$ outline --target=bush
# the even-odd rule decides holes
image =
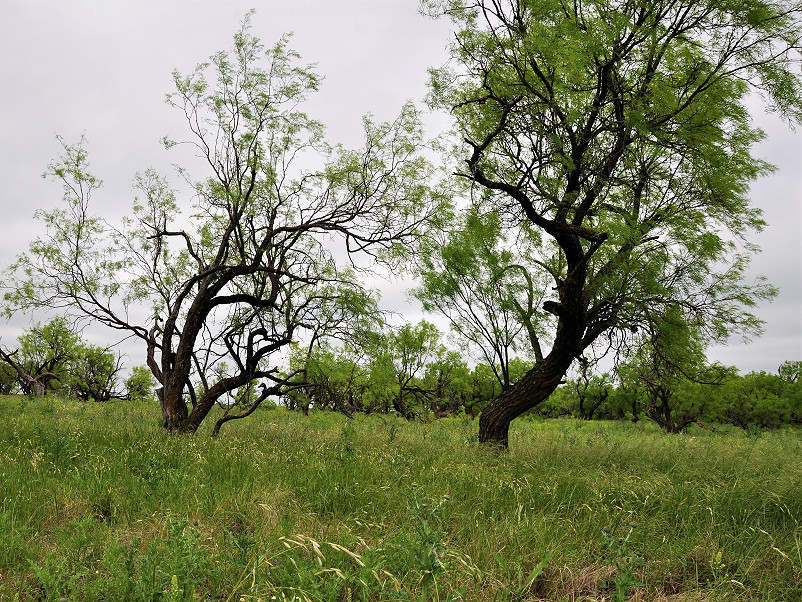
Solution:
[[[130,400],[135,401],[154,401],[154,391],[156,387],[156,382],[150,370],[147,366],[134,366],[131,374],[125,382],[126,391],[127,391],[126,397]]]

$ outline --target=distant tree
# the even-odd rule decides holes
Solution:
[[[780,375],[763,372],[753,372],[743,376],[735,375],[728,379],[722,388],[721,421],[747,429],[752,428],[775,429],[792,422],[796,398],[794,394],[795,382],[783,379]]]
[[[375,332],[362,337],[359,344],[353,343],[336,346],[325,343],[305,350],[295,345],[290,361],[290,369],[301,376],[297,379],[298,385],[286,393],[287,407],[307,413],[311,408],[338,411],[352,418],[355,413],[396,413],[408,419],[445,416],[461,410],[470,396],[471,388],[470,370],[460,354],[441,345],[439,330],[430,323],[423,321],[418,324],[406,324],[395,330],[385,324]],[[386,335],[381,330],[391,330]]]
[[[18,386],[24,393],[43,397],[48,391],[65,384],[68,375],[67,370],[81,343],[81,337],[63,317],[57,317],[45,324],[37,323],[22,333],[18,340],[18,348],[11,352],[0,349],[0,357],[15,373]]]
[[[491,401],[501,393],[502,387],[497,374],[487,362],[478,362],[470,373],[470,382],[465,403],[465,412],[475,419]],[[532,362],[518,357],[514,357],[509,360],[509,374],[510,382],[514,384],[532,368]]]
[[[779,367],[778,372],[781,379],[786,382],[786,389],[785,394],[790,407],[790,419],[792,423],[802,424],[802,361],[796,360],[794,361],[786,361]]]
[[[617,386],[610,399],[610,404],[616,413],[616,417],[621,418],[628,417],[633,423],[637,423],[641,419],[642,405],[642,400],[645,394],[643,388],[637,379],[633,377],[629,365],[623,364],[616,367]]]
[[[125,395],[118,389],[118,380],[122,367],[121,357],[106,349],[98,346],[81,344],[76,346],[67,366],[65,384],[71,395],[80,400],[105,402],[114,399],[124,399]]]
[[[571,382],[571,387],[577,400],[577,409],[578,417],[585,420],[591,420],[597,412],[607,400],[614,387],[609,374],[596,375],[593,371],[593,363],[581,356],[578,360],[579,368],[576,379]]]
[[[126,396],[129,400],[136,401],[148,401],[154,399],[154,395],[156,386],[156,382],[150,370],[147,366],[134,366],[129,376],[125,381]]]
[[[701,329],[689,324],[678,308],[671,308],[658,319],[653,318],[654,328],[642,337],[641,343],[627,365],[619,368],[619,373],[637,381],[647,397],[643,401],[647,415],[669,433],[679,433],[692,423],[701,419],[710,409],[712,397],[699,386],[719,385],[731,374],[731,370],[717,364],[708,364],[704,351]]]
[[[6,366],[10,367],[14,372],[17,384],[24,393],[41,397],[46,395],[49,386],[53,380],[58,380],[58,376],[51,372],[44,372],[38,373],[34,376],[23,368],[23,367],[15,358],[19,350],[9,352],[0,348],[0,358],[4,361]]]
[[[367,387],[368,376],[367,369],[358,363],[355,353],[346,348],[335,348],[328,344],[324,344],[309,351],[295,347],[290,363],[290,368],[303,376],[299,380],[302,384],[286,393],[291,409],[299,409],[306,414],[311,407],[336,411],[344,414],[350,418],[357,412],[362,411],[368,413],[373,409],[364,405],[363,396]]]
[[[576,415],[577,400],[570,381],[567,381],[564,385],[558,386],[546,401],[531,410],[531,414],[546,418],[556,418],[572,416]]]
[[[731,0],[585,0],[581,2],[510,0],[425,0],[430,14],[450,16],[457,28],[447,67],[431,71],[431,104],[452,112],[459,144],[455,152],[464,161],[458,175],[472,186],[474,205],[500,213],[504,232],[534,229],[542,236],[528,270],[549,279],[549,297],[541,307],[551,315],[550,347],[527,375],[485,407],[480,420],[479,440],[507,447],[509,422],[549,398],[577,357],[594,344],[616,344],[642,328],[667,305],[679,304],[699,321],[709,341],[722,341],[735,332],[755,332],[759,325],[750,308],[776,291],[763,280],[747,284],[742,280],[753,247],[749,236],[763,225],[759,211],[749,205],[748,184],[771,168],[751,154],[753,145],[764,135],[751,124],[744,100],[756,89],[782,117],[798,122],[802,113],[802,80],[799,75],[800,7],[795,1]]]
[[[484,362],[479,362],[473,368],[471,372],[469,394],[465,404],[465,411],[472,418],[478,417],[483,409],[496,397],[501,393],[501,386],[496,373],[488,363]]]
[[[300,109],[301,102],[319,87],[320,79],[311,67],[300,66],[285,37],[267,50],[250,32],[247,16],[230,52],[218,52],[188,75],[174,74],[175,90],[167,100],[185,116],[190,138],[186,144],[195,150],[206,172],[199,178],[186,168],[178,173],[191,188],[191,203],[178,202],[179,192],[151,169],[135,177],[137,196],[130,219],[116,227],[91,212],[90,200],[102,183],[90,173],[84,144],[64,144],[64,154],[47,173],[63,185],[65,209],[38,212],[45,231],[6,273],[6,313],[58,307],[141,340],[147,351],[147,363],[157,381],[165,430],[195,432],[219,399],[261,380],[264,386],[258,397],[240,397],[244,403],[225,419],[248,417],[267,397],[283,395],[296,375],[283,375],[276,356],[293,342],[346,330],[360,307],[364,278],[353,270],[396,260],[433,217],[441,215],[441,197],[431,193],[432,171],[421,155],[422,132],[417,112],[408,104],[394,122],[381,124],[364,118],[365,146],[354,152],[326,144],[322,125]],[[137,304],[150,304],[150,318],[132,323],[128,309]],[[229,372],[213,369],[226,360]],[[164,139],[168,149],[177,143]]]
[[[428,410],[437,418],[460,412],[464,407],[470,391],[470,371],[467,364],[459,352],[452,350],[447,351],[442,350],[426,366],[423,381],[424,388],[431,392]]]
[[[50,389],[83,400],[105,401],[123,397],[117,390],[119,375],[122,367],[121,358],[107,349],[87,344],[80,333],[75,331],[68,321],[61,317],[57,317],[45,324],[38,323],[25,331],[18,339],[19,345],[18,349],[10,353],[0,349],[0,357],[16,373],[18,386],[24,393],[42,396]]]
[[[445,355],[446,350],[440,341],[440,331],[432,324],[424,320],[415,325],[407,324],[390,333],[379,342],[379,351],[372,363],[371,372],[375,372],[385,381],[385,385],[392,384],[386,389],[387,401],[395,412],[409,420],[420,416],[428,410],[428,403],[433,393],[422,382],[428,365]],[[378,384],[378,379],[373,379],[373,384]]]
[[[789,383],[799,383],[802,379],[802,361],[785,361],[778,369],[778,374],[781,379]]]

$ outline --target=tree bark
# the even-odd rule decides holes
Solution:
[[[584,308],[571,297],[563,297],[567,302],[560,306],[561,315],[552,349],[546,358],[537,364],[509,389],[503,392],[484,409],[480,416],[479,441],[504,449],[508,449],[508,439],[509,425],[513,420],[546,400],[560,384],[575,358],[581,353],[580,343],[585,329]],[[571,311],[565,309],[570,304]]]
[[[553,353],[526,373],[522,379],[491,402],[480,414],[479,429],[479,441],[504,449],[508,448],[508,438],[509,426],[514,419],[546,400],[561,382],[566,372],[570,367],[573,357],[567,358],[561,355],[553,357]]]
[[[509,426],[513,420],[546,400],[560,384],[574,361],[593,338],[586,340],[587,310],[584,287],[586,279],[586,262],[591,253],[585,255],[577,236],[560,237],[558,241],[566,256],[568,277],[558,285],[559,302],[547,301],[543,304],[545,310],[559,317],[551,352],[508,390],[504,391],[483,410],[480,417],[479,442],[507,449]]]
[[[166,394],[166,391],[175,392],[175,387],[168,389],[162,389],[160,397],[163,419],[163,427],[168,433],[185,430],[187,426],[187,418],[189,414],[187,405],[183,398],[183,391],[179,389],[178,394]]]

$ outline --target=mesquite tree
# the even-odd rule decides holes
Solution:
[[[322,125],[301,110],[301,102],[320,85],[312,67],[298,65],[298,56],[288,48],[286,37],[267,49],[250,33],[247,17],[230,52],[218,52],[188,75],[174,74],[175,89],[167,102],[184,114],[190,135],[187,141],[206,170],[200,178],[190,169],[180,169],[188,202],[164,177],[150,170],[136,176],[133,215],[116,226],[90,212],[90,198],[101,182],[89,173],[85,146],[64,144],[64,156],[50,167],[49,174],[63,183],[66,208],[38,213],[47,230],[8,271],[6,310],[59,307],[141,339],[147,350],[147,362],[158,384],[165,430],[194,432],[220,398],[261,379],[262,394],[234,396],[243,400],[238,412],[229,407],[224,420],[248,416],[268,395],[281,395],[296,376],[282,372],[276,354],[294,342],[347,334],[373,304],[357,276],[364,266],[395,259],[432,216],[441,214],[439,200],[425,184],[431,180],[428,166],[419,153],[422,133],[416,110],[406,105],[394,123],[379,124],[364,119],[365,147],[355,152],[327,145]],[[139,322],[131,319],[142,305],[149,306],[148,316]],[[165,139],[168,149],[177,142]]]
[[[13,351],[6,351],[0,345],[0,360],[13,369],[18,384],[23,393],[31,395],[44,396],[49,389],[66,385],[70,365],[79,354],[82,343],[80,334],[74,331],[65,319],[57,317],[45,324],[38,323],[25,331],[18,339],[18,348]]]
[[[617,369],[623,388],[632,380],[643,393],[643,399],[639,400],[644,407],[646,415],[668,433],[679,433],[692,423],[699,420],[713,403],[709,388],[720,385],[733,371],[719,364],[709,364],[705,356],[703,339],[699,328],[686,323],[679,307],[669,307],[661,317],[654,316],[650,331],[641,333],[637,346],[630,351],[628,361],[620,363]]]
[[[762,280],[748,286],[741,281],[752,250],[748,236],[763,225],[759,211],[749,206],[748,183],[772,169],[750,153],[763,134],[751,124],[744,100],[756,88],[775,111],[795,122],[802,113],[802,85],[798,74],[801,6],[797,2],[748,0],[431,0],[425,3],[433,14],[450,16],[457,28],[448,67],[432,71],[431,102],[452,112],[461,143],[455,152],[465,161],[458,174],[473,186],[475,203],[502,215],[506,228],[535,227],[543,237],[533,266],[551,281],[543,309],[550,314],[551,348],[527,375],[482,411],[479,440],[507,446],[509,422],[548,398],[576,358],[591,346],[615,341],[644,326],[667,305],[680,307],[689,322],[703,329],[706,340],[721,341],[734,331],[754,331],[759,325],[749,310],[758,299],[770,297],[775,291]]]

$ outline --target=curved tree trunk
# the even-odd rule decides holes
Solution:
[[[403,394],[399,393],[399,394],[393,401],[393,407],[397,413],[407,420],[410,421],[414,419],[414,414],[408,408],[406,404],[403,399]]]
[[[225,283],[223,277],[210,286],[210,278],[204,278],[198,282],[198,292],[187,311],[180,333],[176,351],[172,349],[173,338],[179,331],[177,327],[180,305],[176,306],[166,320],[162,334],[161,380],[163,387],[160,399],[163,417],[163,425],[168,434],[175,431],[194,433],[223,390],[212,395],[207,391],[201,398],[212,397],[208,403],[195,404],[191,415],[183,394],[188,386],[192,363],[193,352],[197,338],[203,327],[206,318],[212,309],[211,300]]]
[[[491,402],[480,414],[479,427],[479,441],[506,449],[508,445],[508,436],[509,426],[514,419],[546,400],[562,381],[565,374],[570,367],[573,357],[553,357],[554,352],[542,362],[537,364],[514,385]]]
[[[585,276],[584,264],[580,262],[571,272],[572,277],[565,280],[560,288],[560,302],[547,301],[543,308],[559,317],[553,346],[549,354],[509,389],[503,392],[482,411],[480,417],[479,441],[507,449],[509,426],[514,419],[545,401],[560,384],[575,358],[579,356],[587,342],[582,340],[586,335],[586,304],[582,295]]]
[[[510,422],[546,400],[561,383],[578,352],[579,337],[575,334],[583,329],[572,328],[569,334],[564,327],[558,329],[558,335],[551,353],[541,362],[537,364],[514,385],[491,402],[480,414],[479,441],[506,449],[508,445],[508,434]]]

